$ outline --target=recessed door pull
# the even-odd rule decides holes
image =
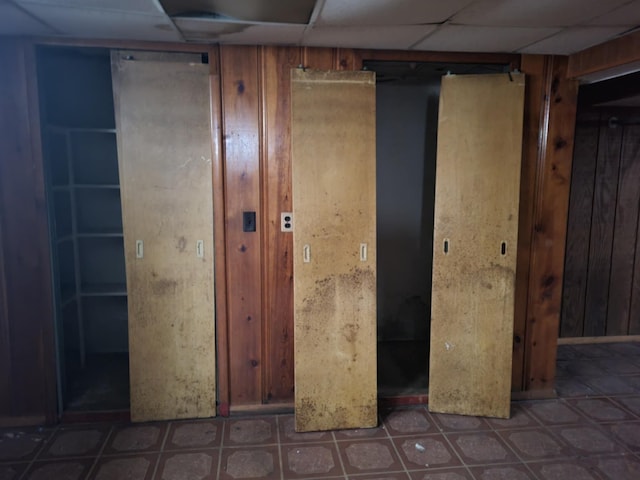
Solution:
[[[501,244],[501,255],[506,255],[507,247],[506,241],[505,243],[504,240]]]
[[[143,241],[141,240],[136,240],[136,258],[143,258],[144,252]]]
[[[443,246],[444,254],[448,254],[449,252],[449,239],[444,239],[444,244]]]
[[[361,243],[360,246],[360,261],[364,262],[367,261],[367,244],[365,243]]]
[[[196,245],[196,254],[198,258],[203,258],[204,256],[204,241],[202,240],[197,240]]]
[[[311,258],[310,251],[310,247],[308,244],[303,246],[303,262],[306,263],[310,263],[310,256]]]

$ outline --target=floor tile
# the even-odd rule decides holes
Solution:
[[[501,437],[523,461],[550,459],[554,458],[569,457],[572,451],[566,444],[545,429],[540,428],[538,429],[516,430],[502,431],[498,433]]]
[[[428,412],[422,408],[417,409],[402,409],[386,412],[383,416],[383,422],[388,432],[392,435],[409,435],[419,433],[436,433],[438,430]]]
[[[636,415],[636,416],[640,416],[640,396],[632,396],[628,397],[615,397],[615,403],[621,404],[625,408]]]
[[[436,413],[430,413],[436,423],[440,431],[447,432],[453,432],[489,430],[490,426],[485,419],[479,417]]]
[[[106,425],[98,425],[100,426],[80,427],[60,427],[46,445],[38,459],[68,457],[91,456],[97,456],[101,449],[109,434],[111,427]]]
[[[633,452],[640,452],[640,422],[626,422],[618,424],[608,425],[608,426],[617,439],[626,447]]]
[[[209,449],[201,451],[175,451],[164,453],[160,457],[155,477],[154,478],[158,480],[213,480],[218,478],[219,453],[219,449]]]
[[[330,432],[305,432],[301,433],[295,432],[295,419],[294,415],[279,415],[277,419],[280,443],[285,444],[290,443],[313,442],[330,442],[334,440]]]
[[[578,413],[562,401],[558,400],[548,400],[546,401],[536,402],[526,405],[526,409],[530,413],[544,425],[556,425],[580,423],[584,419]]]
[[[222,480],[238,480],[251,478],[258,479],[276,480],[281,478],[280,464],[280,460],[278,448],[274,446],[257,446],[246,448],[227,448],[222,450],[221,466],[218,478]]]
[[[560,396],[565,398],[578,397],[583,397],[597,394],[598,392],[593,388],[580,379],[576,378],[560,378],[556,380],[555,389]]]
[[[598,458],[596,465],[598,469],[601,473],[603,478],[610,480],[636,480],[640,479],[640,459],[629,455],[620,455],[622,456]]]
[[[513,463],[518,460],[506,444],[502,441],[496,433],[492,432],[478,432],[476,433],[454,434],[448,434],[448,439],[456,450],[463,462],[467,465]]]
[[[594,398],[590,399],[578,399],[566,400],[570,405],[582,413],[588,418],[597,422],[605,422],[626,420],[633,418],[628,413],[606,398]]]
[[[537,427],[539,424],[526,410],[523,405],[516,404],[512,404],[511,413],[511,417],[507,419],[488,418],[486,420],[492,428],[496,430],[505,429],[529,427]]]
[[[579,455],[587,455],[612,453],[622,451],[622,447],[603,431],[594,426],[570,426],[554,428],[553,431],[564,441]]]
[[[536,480],[532,473],[523,464],[516,464],[512,465],[507,465],[483,467],[474,467],[470,469],[476,480]]]
[[[158,457],[158,454],[144,454],[142,455],[114,456],[104,457],[98,460],[98,461],[88,479],[92,480],[152,480]]]
[[[338,447],[346,473],[350,475],[361,473],[386,472],[394,472],[405,471],[395,452],[393,445],[390,440],[375,439],[365,441],[339,442]]]
[[[308,443],[304,443],[299,445],[288,445],[282,446],[281,450],[284,479],[309,478],[345,476],[343,470],[335,444],[331,443],[312,444]]]
[[[447,440],[443,434],[433,434],[429,435],[410,437],[402,437],[394,439],[397,451],[400,453],[403,462],[407,470],[421,470],[427,468],[433,468],[456,467],[462,465],[457,455],[450,447]]]
[[[599,376],[583,380],[585,384],[591,387],[597,392],[601,394],[611,394],[615,395],[620,394],[632,394],[638,392],[638,389],[625,380],[625,377],[619,377],[609,375],[605,376]]]
[[[77,459],[63,460],[37,461],[33,463],[23,477],[26,480],[77,480],[84,479],[88,473],[94,462],[94,459],[82,458]]]
[[[275,417],[266,417],[261,417],[240,419],[228,420],[225,428],[223,446],[237,446],[273,444],[277,442],[277,425]]]
[[[443,469],[424,471],[415,471],[410,473],[412,480],[473,480],[473,478],[466,468],[454,468],[452,469]]]
[[[609,356],[595,360],[596,364],[606,372],[609,374],[617,375],[636,374],[640,374],[640,365],[638,365],[626,357],[621,357]]]
[[[546,463],[532,463],[528,464],[529,467],[540,480],[601,480],[602,478],[594,466],[590,465],[586,462],[574,460],[565,460]]]
[[[15,461],[19,462],[26,461],[33,459],[40,451],[52,434],[53,430],[43,429],[18,429],[16,430],[0,430],[0,462]]]
[[[205,420],[189,421],[172,422],[169,429],[165,445],[164,450],[203,448],[218,447],[221,442],[224,426],[224,420],[214,419],[209,419]]]
[[[376,474],[370,475],[364,474],[350,475],[346,477],[350,480],[411,480],[411,478],[407,472],[394,472],[392,473]]]
[[[17,480],[26,469],[29,465],[29,463],[23,463],[19,464],[0,464],[0,480]]]
[[[564,369],[569,375],[581,377],[585,377],[600,376],[608,373],[602,368],[591,358],[586,359],[579,359],[571,360],[564,364]]]
[[[160,451],[166,432],[167,424],[161,423],[155,423],[153,424],[138,424],[116,427],[112,432],[103,453],[106,454],[121,454]]]

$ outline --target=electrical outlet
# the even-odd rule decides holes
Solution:
[[[281,231],[284,232],[292,232],[293,230],[293,217],[291,212],[282,212],[281,215]]]

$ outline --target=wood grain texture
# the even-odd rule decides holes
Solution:
[[[591,233],[591,221],[593,205],[594,183],[598,144],[598,128],[599,114],[595,113],[580,119],[576,127],[575,135],[574,156],[572,170],[567,237],[560,336],[565,337],[582,336],[584,329],[584,322],[589,249]]]
[[[303,56],[302,63],[304,67],[319,70],[336,70],[338,66],[337,55],[336,49],[332,48],[324,48],[304,47],[302,54]]]
[[[301,48],[262,47],[262,110],[264,118],[263,145],[263,198],[264,222],[263,261],[265,318],[265,384],[262,399],[264,403],[293,402],[294,390],[293,326],[293,234],[281,232],[281,212],[292,212],[291,169],[291,146],[290,127],[291,123],[290,80],[290,70],[297,67],[302,61]]]
[[[636,335],[640,334],[640,256],[640,215],[639,213],[636,235],[636,247],[634,267],[634,273],[632,283],[630,311],[629,332],[630,335]]]
[[[436,179],[429,393],[429,410],[436,412],[509,418],[510,412],[515,275],[517,253],[518,211],[525,83],[524,75],[513,73],[513,80],[504,75],[468,75],[443,77],[440,98]],[[500,254],[503,241],[506,246],[505,254]]]
[[[260,404],[263,396],[263,304],[261,237],[263,233],[261,195],[260,163],[261,155],[261,123],[258,72],[258,47],[222,46],[220,50],[220,60],[223,116],[222,123],[225,181],[227,288],[229,293],[227,309],[229,326],[228,337],[230,383],[230,406]],[[256,232],[243,232],[243,214],[246,210],[256,212]]]
[[[225,183],[222,146],[222,122],[220,63],[218,47],[212,47],[208,53],[209,57],[210,91],[212,172],[215,257],[214,263],[215,285],[215,293],[216,297],[215,306],[216,330],[218,413],[224,416],[229,416],[229,395],[230,385],[228,339],[229,326],[228,321],[227,303],[228,299],[226,260]]]
[[[141,421],[214,416],[216,403],[215,330],[213,270],[214,264],[209,67],[200,63],[200,56],[195,56],[113,51],[112,66],[117,132],[128,294],[131,401],[131,421]],[[138,259],[136,243],[143,240],[143,256]],[[204,241],[203,256],[197,256],[197,241]]]
[[[376,261],[375,78],[372,72],[329,72],[293,70],[292,75],[292,134],[294,242],[295,402],[297,431],[306,431],[369,427],[377,425],[376,344]],[[367,244],[366,261],[362,261],[360,255],[361,244]],[[305,248],[309,249],[309,262],[304,262]]]
[[[584,329],[584,336],[597,336],[606,334],[607,312],[611,266],[611,261],[620,155],[622,140],[622,129],[601,128],[599,133],[591,225],[591,231],[588,261],[588,274],[587,278]]]
[[[630,314],[634,273],[639,272],[635,269],[635,257],[639,253],[637,233],[640,208],[640,125],[628,125],[617,128],[622,130],[622,142],[619,171],[617,182],[617,193],[616,206],[614,210],[615,218],[612,253],[610,261],[611,269],[606,327],[606,335],[623,335],[629,333],[631,318]]]
[[[578,78],[590,74],[611,69],[630,67],[637,71],[637,63],[640,62],[640,32],[635,32],[592,47],[573,54],[569,56],[567,72],[566,74],[568,78]]]
[[[512,368],[512,392],[521,391],[523,387],[523,376],[527,310],[528,286],[532,237],[531,233],[534,225],[533,213],[534,209],[533,197],[536,190],[538,148],[541,111],[543,105],[544,89],[543,73],[545,66],[544,57],[540,55],[524,55],[521,64],[521,69],[526,75],[524,115],[523,126],[523,151],[521,169],[518,238],[518,247],[516,265],[516,278],[514,308],[514,334]]]
[[[525,344],[524,389],[543,393],[552,391],[555,376],[557,345],[561,305],[568,207],[578,86],[575,80],[566,80],[566,58],[547,56],[545,60],[544,74],[544,103],[541,110],[540,139],[538,146],[536,190],[534,194],[534,218],[527,307],[527,320]]]
[[[0,42],[0,61],[4,67],[0,71],[0,149],[2,156],[0,163],[0,226],[3,264],[1,273],[4,302],[0,308],[0,334],[2,385],[0,392],[0,416],[10,423],[9,417],[55,421],[56,398],[55,385],[55,366],[50,258],[48,239],[47,210],[45,202],[44,179],[39,130],[39,117],[33,46],[25,42],[3,38]]]

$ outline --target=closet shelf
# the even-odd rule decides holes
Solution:
[[[66,133],[77,132],[81,133],[85,132],[92,133],[116,133],[116,128],[85,127],[72,127],[57,125],[47,125],[47,128],[52,131],[57,132]]]
[[[82,231],[77,233],[77,238],[123,238],[123,232],[114,230],[113,231],[105,230],[100,231]]]
[[[80,295],[84,297],[91,296],[127,296],[126,284],[86,284],[81,286]]]

